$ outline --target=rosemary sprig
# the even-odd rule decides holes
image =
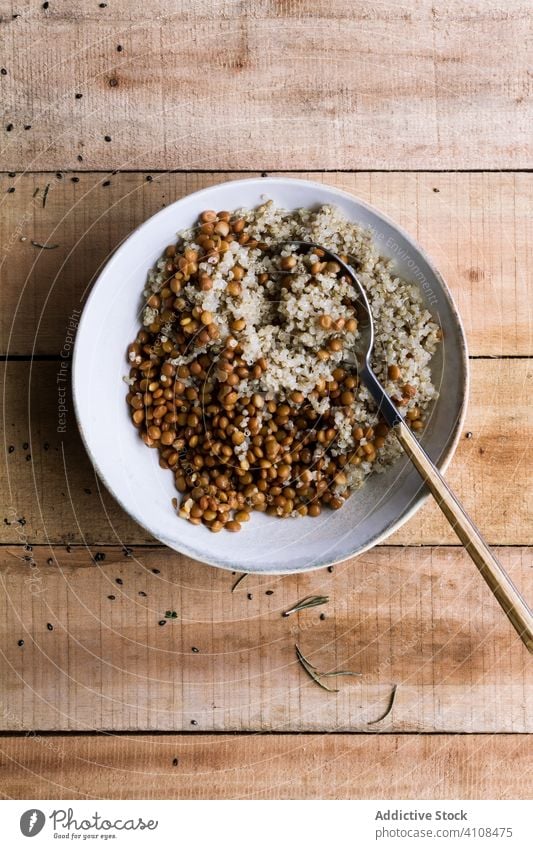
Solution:
[[[343,676],[362,677],[362,673],[354,671],[346,670],[337,670],[332,672],[321,673],[321,677],[330,677]]]
[[[295,645],[296,655],[299,662],[310,677],[322,688],[330,692],[338,692],[338,689],[328,687],[321,679],[327,677],[332,677],[340,675],[358,676],[362,673],[345,670],[338,670],[326,673],[319,672],[302,653],[297,645]]]
[[[45,188],[44,190],[42,202],[43,209],[46,205],[47,197],[50,187],[50,183],[48,183]]]
[[[282,616],[287,617],[296,612],[329,603],[329,596],[311,596],[303,599],[287,610],[283,611]]]
[[[388,716],[391,711],[393,707],[396,695],[397,689],[397,685],[395,684],[392,689],[386,709],[383,714],[378,717],[378,718],[367,723],[368,725],[372,725],[380,722]]]
[[[55,244],[49,245],[40,243],[33,240],[32,239],[31,243],[33,246],[37,248],[50,250],[55,249],[59,247],[59,244]]]
[[[296,654],[297,658],[301,665],[310,677],[322,688],[330,692],[338,692],[338,690],[329,687],[321,681],[320,676],[317,670],[304,656],[297,645],[295,645]]]
[[[236,590],[240,583],[247,577],[249,573],[243,573],[236,581],[233,585],[231,589],[232,594],[235,590]]]

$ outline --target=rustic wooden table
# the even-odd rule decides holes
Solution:
[[[448,476],[524,594],[533,597],[532,567],[531,332],[531,117],[526,66],[528,7],[522,0],[389,3],[354,2],[154,0],[148,5],[124,0],[40,3],[0,1],[2,126],[1,136],[1,332],[4,405],[2,486],[5,519],[0,526],[1,769],[4,798],[152,797],[213,798],[299,797],[426,798],[522,797],[527,790],[531,727],[529,657],[435,507],[429,504],[383,546],[329,571],[280,579],[250,577],[232,594],[233,577],[165,550],[127,517],[101,486],[83,450],[69,403],[65,434],[58,431],[58,377],[61,359],[70,362],[73,328],[92,280],[120,239],[160,207],[202,186],[248,174],[287,172],[345,188],[387,213],[418,238],[447,278],[465,321],[471,354],[472,387],[465,430]],[[296,640],[319,667],[352,666],[364,672],[360,681],[341,680],[339,694],[326,693],[305,677],[293,654]],[[316,611],[283,620],[284,606],[315,591],[332,597],[324,622]],[[393,682],[399,685],[393,709],[381,723],[366,725],[385,709]],[[168,608],[178,612],[178,619],[158,625]]]

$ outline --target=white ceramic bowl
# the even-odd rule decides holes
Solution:
[[[132,517],[164,544],[199,560],[228,569],[251,572],[288,573],[319,568],[353,556],[384,540],[415,513],[427,496],[416,472],[404,457],[384,474],[374,476],[338,511],[324,511],[320,517],[284,520],[255,513],[239,534],[214,534],[177,518],[170,501],[176,496],[172,474],[159,468],[157,452],[146,448],[131,423],[125,399],[127,389],[122,377],[129,371],[124,352],[138,331],[142,292],[148,270],[180,230],[193,224],[199,212],[206,208],[227,209],[256,206],[267,196],[285,208],[310,207],[325,203],[339,206],[348,218],[372,228],[381,253],[394,258],[398,275],[419,283],[428,305],[444,331],[444,342],[433,362],[433,381],[442,391],[423,436],[423,445],[442,470],[455,450],[463,418],[468,385],[466,348],[463,327],[444,281],[415,241],[380,213],[347,193],[324,185],[294,179],[260,178],[221,183],[176,201],[145,222],[116,250],[97,280],[86,303],[77,334],[73,366],[74,403],[81,433],[94,467],[109,490]]]

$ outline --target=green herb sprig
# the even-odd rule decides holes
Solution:
[[[329,603],[329,596],[311,596],[303,599],[287,610],[283,611],[282,616],[287,617],[294,613],[310,608]]]
[[[338,692],[338,689],[332,688],[326,685],[321,679],[326,677],[349,676],[360,677],[363,673],[346,670],[338,670],[325,673],[319,672],[316,668],[303,654],[297,645],[295,645],[296,656],[299,662],[309,676],[322,688],[330,692]]]

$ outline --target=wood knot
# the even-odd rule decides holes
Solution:
[[[481,281],[484,277],[484,273],[481,269],[473,267],[469,269],[468,273],[468,277],[471,282],[477,282]]]

